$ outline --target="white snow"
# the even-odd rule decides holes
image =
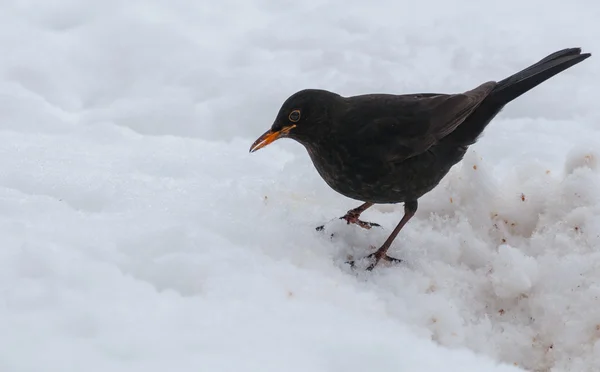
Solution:
[[[383,242],[402,215],[402,205],[382,205],[364,212],[363,219],[380,223],[384,228],[366,231],[335,219],[360,203],[332,192],[317,174],[302,146],[285,139],[251,155],[248,146],[269,127],[281,103],[293,92],[308,87],[329,89],[341,94],[463,91],[484,81],[501,79],[561,48],[578,46],[597,54],[600,49],[600,5],[590,0],[567,2],[556,0],[477,2],[466,0],[425,2],[380,0],[245,1],[90,1],[58,0],[54,1],[4,1],[0,6],[0,345],[0,372],[76,371],[315,371],[595,371],[600,364],[600,115],[598,91],[600,72],[597,55],[542,84],[507,107],[438,188],[421,199],[419,211],[398,237],[389,253],[406,261],[403,265],[379,268],[371,273],[351,271],[344,263],[349,256],[362,257]],[[314,230],[326,222],[325,232]]]

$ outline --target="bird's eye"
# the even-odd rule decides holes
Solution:
[[[300,119],[300,110],[293,110],[289,115],[289,117],[288,117],[291,122],[298,122]]]

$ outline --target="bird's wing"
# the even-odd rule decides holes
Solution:
[[[471,90],[458,94],[425,94],[379,97],[364,97],[363,109],[353,114],[349,113],[348,122],[353,123],[351,130],[354,138],[358,138],[362,148],[361,152],[372,151],[390,161],[400,161],[426,151],[447,135],[451,133],[473,112],[496,86],[496,82],[487,82]]]

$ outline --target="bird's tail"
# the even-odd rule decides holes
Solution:
[[[590,57],[590,53],[581,53],[581,48],[571,48],[561,50],[551,54],[538,62],[517,73],[498,82],[496,86],[489,94],[482,103],[448,138],[452,142],[467,145],[474,143],[490,121],[500,112],[505,105],[550,78]]]
[[[515,99],[550,78],[582,61],[591,56],[591,54],[587,53],[582,54],[580,48],[569,48],[554,53],[525,69],[497,83],[497,85],[488,97],[492,101],[497,104],[504,105]]]

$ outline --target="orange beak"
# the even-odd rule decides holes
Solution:
[[[274,131],[269,130],[259,137],[252,145],[250,149],[251,153],[256,151],[268,145],[278,139],[286,136],[289,132],[291,130],[297,126],[295,125],[292,125],[285,127],[278,131],[272,132]]]

